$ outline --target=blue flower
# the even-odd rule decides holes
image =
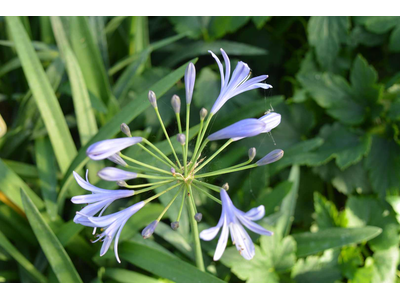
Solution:
[[[193,63],[189,63],[186,69],[184,78],[186,94],[186,103],[189,104],[191,103],[193,94],[194,87],[196,76],[196,72],[195,67]]]
[[[137,173],[123,170],[113,167],[106,167],[99,171],[97,174],[101,179],[108,181],[123,181],[127,180],[134,179],[137,177]]]
[[[142,137],[128,137],[124,138],[121,138],[105,140],[97,142],[88,147],[86,153],[89,158],[93,160],[101,160],[109,158],[116,154],[122,150],[131,146],[138,143],[142,142]]]
[[[269,77],[267,75],[263,75],[249,79],[251,75],[251,70],[247,64],[241,61],[237,65],[230,79],[230,71],[231,67],[229,58],[223,49],[220,49],[225,62],[225,76],[223,66],[218,57],[211,51],[209,51],[217,63],[220,71],[221,79],[221,88],[220,93],[211,110],[212,115],[213,114],[217,113],[222,106],[230,99],[235,96],[244,92],[258,88],[268,89],[273,87],[270,84],[261,83]]]
[[[86,222],[85,226],[94,227],[100,227],[104,229],[100,235],[99,235],[97,240],[93,241],[93,243],[101,240],[103,244],[100,251],[100,256],[103,256],[108,250],[115,236],[114,250],[115,256],[118,262],[121,263],[118,253],[118,243],[121,232],[128,219],[132,216],[144,206],[146,202],[141,201],[119,212],[111,214],[106,216],[94,217],[90,216],[86,216],[82,213],[77,212],[83,217],[86,218]]]
[[[158,220],[155,220],[143,229],[142,234],[143,238],[146,239],[150,237],[154,232],[159,222]]]
[[[232,241],[241,255],[247,260],[249,260],[253,258],[255,254],[255,247],[249,235],[243,227],[243,225],[247,227],[250,230],[261,235],[273,235],[273,232],[267,230],[254,222],[253,221],[259,220],[264,217],[265,209],[263,205],[252,209],[245,213],[234,206],[229,196],[225,190],[221,189],[220,194],[222,202],[222,212],[218,224],[214,227],[204,230],[200,234],[200,238],[206,241],[209,241],[215,238],[222,226],[221,234],[213,258],[216,261],[220,259],[226,247],[230,230]]]
[[[277,149],[272,151],[265,156],[263,158],[256,162],[257,165],[260,166],[268,164],[275,162],[279,160],[283,157],[284,153],[284,151],[280,149]]]
[[[265,131],[266,129],[266,124],[262,121],[252,118],[248,118],[250,119],[245,119],[237,122],[212,134],[208,136],[208,140],[212,141],[216,140],[225,139],[240,139],[245,137],[249,137],[257,135]]]

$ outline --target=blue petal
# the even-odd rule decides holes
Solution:
[[[257,135],[263,132],[266,127],[265,123],[257,119],[244,119],[229,126],[210,135],[208,138],[210,141],[224,139],[249,137]]]
[[[111,139],[100,141],[92,145],[88,148],[86,152],[88,157],[94,160],[100,160],[105,159],[119,152],[124,149],[142,141],[142,137],[128,137],[124,138]]]

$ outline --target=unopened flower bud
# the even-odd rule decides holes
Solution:
[[[124,181],[117,181],[117,185],[121,187],[126,187],[129,185]]]
[[[158,220],[155,220],[146,227],[143,229],[142,233],[142,237],[145,239],[149,238],[154,232],[159,222]]]
[[[137,177],[137,173],[133,172],[127,171],[113,167],[105,167],[97,173],[100,178],[107,181],[122,181],[127,180],[134,179]]]
[[[272,163],[277,161],[283,157],[284,153],[284,151],[280,149],[277,149],[272,151],[265,156],[263,158],[256,162],[257,165],[260,166]]]
[[[178,142],[182,145],[185,145],[186,140],[186,136],[183,134],[178,134],[177,137]]]
[[[189,63],[186,69],[184,78],[186,94],[186,103],[189,104],[191,103],[193,94],[194,84],[195,84],[196,72],[195,67],[193,63]]]
[[[252,161],[256,155],[256,148],[253,147],[249,149],[248,152],[249,160]]]
[[[180,97],[176,95],[173,95],[172,99],[171,100],[171,104],[175,113],[178,114],[180,113],[181,103]]]
[[[170,170],[173,175],[176,173],[175,167],[174,169],[172,166]]]
[[[148,94],[148,98],[151,104],[154,108],[157,108],[157,101],[156,96],[154,92],[150,90]]]
[[[202,214],[200,213],[196,213],[194,217],[197,222],[200,222],[202,219]]]
[[[129,137],[132,137],[130,129],[127,124],[123,123],[122,122],[120,129],[121,127],[121,131],[126,135]]]
[[[229,189],[229,185],[230,184],[226,183],[221,187],[226,191],[230,190]]]
[[[200,110],[200,119],[203,120],[205,119],[208,113],[207,109],[203,108]]]
[[[177,230],[179,227],[179,223],[180,222],[176,221],[171,223],[171,227],[173,230]]]

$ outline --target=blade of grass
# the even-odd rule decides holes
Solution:
[[[18,249],[14,247],[12,243],[8,240],[0,230],[0,246],[12,257],[21,265],[21,267],[27,271],[27,273],[34,281],[42,283],[46,283],[47,281],[46,277],[39,272],[30,261],[25,258],[18,250]]]
[[[158,283],[161,282],[154,278],[144,275],[140,273],[128,270],[115,268],[107,268],[105,271],[104,276],[108,277],[118,282],[125,283]]]
[[[24,190],[21,189],[21,198],[29,222],[40,244],[42,249],[46,256],[59,282],[64,283],[78,283],[82,282],[80,277],[65,250],[51,229],[43,219],[38,210],[31,200],[27,195]]]
[[[102,100],[105,104],[109,103],[111,95],[111,91],[109,82],[101,56],[100,52],[95,42],[89,27],[86,17],[70,17],[70,33],[71,45],[81,69],[87,88],[97,97]]]
[[[19,57],[27,80],[42,116],[50,137],[58,163],[63,174],[67,171],[68,167],[76,155],[77,151],[56,96],[35,52],[31,43],[18,17],[6,17],[6,21],[11,32],[16,48]]]
[[[113,17],[107,24],[104,31],[105,31],[106,34],[110,36],[120,25],[127,17],[128,16],[115,16],[117,17]]]

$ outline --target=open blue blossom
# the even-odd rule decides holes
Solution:
[[[248,118],[250,119],[245,119],[237,122],[212,134],[207,139],[211,141],[223,139],[238,138],[238,139],[246,137],[251,137],[259,134],[263,132],[267,128],[266,124],[262,121],[252,118]]]
[[[88,147],[86,153],[89,158],[93,160],[101,160],[106,159],[114,155],[124,149],[138,143],[142,142],[142,137],[127,137],[125,138],[121,138],[105,140],[97,142]]]
[[[277,149],[272,151],[265,156],[255,163],[259,166],[270,164],[279,160],[283,157],[284,153],[284,151],[280,149]]]
[[[237,65],[230,79],[230,71],[231,67],[229,58],[223,49],[220,49],[225,62],[225,76],[224,73],[224,69],[222,64],[218,57],[211,51],[209,51],[217,63],[220,71],[221,77],[221,88],[220,93],[211,110],[212,115],[213,114],[217,113],[222,106],[230,99],[237,95],[247,91],[259,88],[268,89],[273,87],[269,84],[261,83],[269,77],[267,75],[263,75],[255,77],[249,80],[251,74],[251,70],[247,64],[241,61]]]
[[[189,104],[191,103],[192,99],[195,81],[196,76],[196,72],[195,67],[193,63],[189,63],[186,69],[184,78],[186,94],[186,103]]]
[[[222,212],[218,224],[214,227],[204,230],[200,234],[200,238],[206,241],[209,241],[215,238],[222,226],[221,234],[213,258],[216,261],[220,259],[226,247],[230,230],[232,241],[241,255],[247,260],[249,260],[253,258],[255,254],[255,247],[249,235],[243,227],[243,225],[247,227],[250,230],[261,235],[273,235],[273,232],[267,230],[254,222],[253,221],[259,220],[264,217],[265,209],[263,205],[252,209],[245,213],[235,207],[226,191],[221,189],[220,194],[222,202]]]
[[[87,216],[82,213],[77,212],[84,218],[86,218],[86,222],[85,226],[94,227],[100,227],[104,229],[95,242],[101,240],[103,244],[100,251],[100,256],[103,256],[108,250],[115,236],[114,250],[115,256],[118,262],[121,263],[118,253],[118,243],[121,232],[124,226],[128,219],[138,211],[145,205],[145,201],[141,201],[119,212],[111,214],[106,216],[96,217]]]
[[[134,179],[137,177],[137,173],[123,170],[113,167],[106,167],[99,171],[97,174],[101,179],[108,181],[123,181],[127,180]]]
[[[281,120],[281,115],[277,113],[272,112],[265,115],[258,119],[259,120],[264,122],[266,126],[264,130],[260,133],[265,133],[269,132],[280,124]],[[242,136],[244,137],[238,137],[232,139],[235,141],[237,141],[246,137],[248,136]]]

